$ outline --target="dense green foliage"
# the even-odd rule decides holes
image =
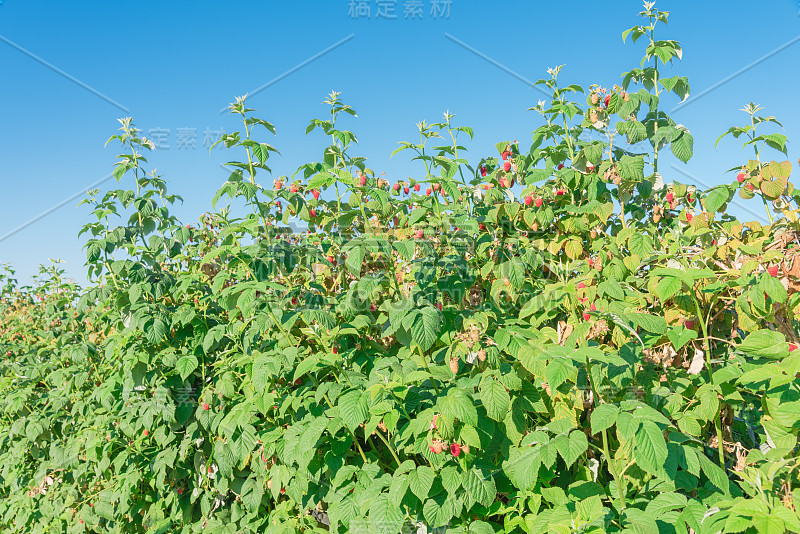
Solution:
[[[9,268],[0,280],[0,532],[21,532],[401,532],[413,523],[460,532],[798,533],[800,398],[798,335],[798,203],[800,196],[790,182],[791,162],[767,158],[767,153],[786,154],[786,136],[768,132],[780,125],[750,104],[747,123],[726,133],[742,142],[752,158],[735,163],[730,182],[705,191],[662,178],[658,159],[667,149],[685,163],[693,153],[693,138],[663,111],[661,101],[688,96],[688,80],[662,74],[682,53],[678,42],[653,38],[668,16],[646,3],[642,24],[623,34],[647,47],[642,63],[611,89],[559,85],[559,67],[540,82],[553,96],[534,108],[544,119],[526,152],[515,142],[498,142],[497,154],[469,164],[463,144],[473,133],[448,115],[438,124],[419,123],[420,138],[397,149],[420,163],[419,181],[391,182],[367,167],[345,122],[356,113],[334,93],[325,102],[331,113],[307,126],[330,141],[321,158],[263,187],[273,146],[258,140],[276,130],[239,99],[229,108],[243,129],[220,140],[240,157],[213,202],[227,204],[191,227],[168,212],[176,199],[142,154],[153,146],[126,118],[112,141],[123,146],[114,174],[121,188],[91,195],[93,221],[84,228],[91,288],[66,282],[57,263],[44,269],[33,287],[18,287]],[[725,213],[735,197],[761,199],[772,224],[744,223]]]

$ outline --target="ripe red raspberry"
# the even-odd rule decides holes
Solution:
[[[400,188],[400,184],[399,183],[395,183],[393,187],[393,189],[395,192],[399,192]]]
[[[504,161],[508,159],[509,154],[508,151],[503,151],[502,156],[502,158]]]
[[[590,307],[590,310],[593,312],[597,311],[597,309],[595,303],[592,303]]]
[[[562,163],[563,164],[559,164],[557,168],[558,170],[562,170],[564,168],[564,164]]]
[[[337,346],[333,346],[332,350],[333,354],[338,354],[338,350]]]
[[[744,172],[740,172],[737,176],[737,180],[739,183],[743,183],[744,182],[746,178],[746,174]]]
[[[316,217],[316,212],[313,208],[309,210],[309,213],[312,218]]]
[[[668,202],[673,202],[674,196],[672,192],[668,192],[666,196],[667,203]]]
[[[452,455],[457,458],[460,454],[462,449],[460,444],[456,443],[452,443],[450,447],[450,450]]]
[[[591,171],[590,172],[594,170],[595,166],[591,163],[587,163],[586,168],[587,166],[587,170]]]
[[[583,312],[582,316],[585,321],[589,321],[591,319],[591,315],[587,312]]]
[[[327,256],[327,260],[332,263],[335,263],[335,258],[332,256]]]
[[[366,185],[367,181],[367,176],[365,175],[361,175],[359,179],[360,184],[362,187]]]
[[[143,434],[146,438],[149,434],[149,430],[145,429],[143,430]]]
[[[789,352],[792,352],[798,348],[798,346],[797,345],[793,343],[789,343]]]
[[[694,329],[694,321],[690,320],[685,320],[684,322],[684,326],[688,329],[690,330]]]
[[[577,289],[582,289],[586,287],[585,283],[581,282],[579,282],[576,286]]]
[[[204,411],[208,411],[210,407],[209,404],[204,402],[203,404],[202,402],[202,407]]]
[[[693,217],[692,213],[688,212],[687,211],[686,216],[687,222],[691,222],[693,218]]]
[[[292,193],[296,193],[298,192],[298,188],[294,183],[290,188],[290,192]]]
[[[775,266],[772,266],[767,269],[769,274],[773,277],[777,277],[779,268],[776,264]]]
[[[432,192],[432,190],[429,186],[426,190],[426,196],[430,196]]]
[[[526,206],[530,206],[533,204],[533,200],[532,196],[528,195],[524,198],[524,202]]]
[[[404,189],[404,194],[408,195],[410,191],[410,188],[407,186],[405,186]]]
[[[433,183],[435,184],[432,184],[433,191],[439,191],[440,185],[437,183]]]
[[[508,161],[507,161],[503,164],[503,168],[505,172],[509,172],[511,168],[511,163]]]
[[[424,236],[424,232],[422,229],[418,229],[420,230],[417,230],[416,235],[418,239],[422,239]]]
[[[312,192],[312,196],[316,199],[314,200],[318,200],[320,195],[320,191],[318,190],[313,190]]]
[[[610,95],[607,95],[604,100],[604,104],[606,108],[609,106],[610,100]]]
[[[562,189],[559,189],[555,192],[556,196],[562,196],[566,194],[566,191]]]
[[[482,177],[485,177],[487,174],[487,168],[484,166],[483,165],[480,169],[480,170]]]
[[[537,208],[542,206],[543,204],[543,199],[541,198],[536,198],[534,202],[534,203]]]
[[[420,184],[415,184],[414,186],[414,190],[415,192],[419,192],[420,190]]]
[[[436,303],[436,306],[439,311],[442,311],[443,307],[442,303]]]

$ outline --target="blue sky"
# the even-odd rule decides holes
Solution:
[[[185,201],[174,212],[186,222],[195,222],[227,175],[218,165],[227,160],[224,150],[207,151],[204,132],[235,131],[237,122],[218,111],[238,96],[256,89],[351,35],[345,43],[251,97],[248,103],[278,128],[277,138],[263,138],[282,151],[272,162],[275,175],[292,174],[302,163],[319,160],[325,141],[320,134],[304,135],[309,120],[328,112],[321,102],[332,89],[359,112],[347,125],[359,136],[358,154],[366,156],[370,167],[394,180],[419,175],[419,167],[402,154],[389,159],[399,140],[417,140],[416,121],[438,121],[446,109],[456,114],[455,122],[475,128],[475,139],[467,145],[471,161],[494,153],[494,142],[516,138],[527,149],[531,131],[542,123],[537,113],[526,111],[543,95],[445,36],[449,34],[529,80],[546,77],[546,68],[566,64],[559,79],[569,83],[612,85],[642,57],[642,45],[622,44],[621,31],[639,22],[640,1],[494,2],[451,0],[449,16],[431,14],[433,0],[422,0],[422,19],[404,19],[407,0],[392,2],[397,19],[376,18],[380,1],[371,0],[370,17],[350,17],[348,0],[289,2],[192,1],[135,2],[0,0],[0,200],[0,237],[111,173],[118,149],[103,144],[118,126],[116,119],[130,114],[141,130],[166,132],[165,148],[149,155],[149,161]],[[681,40],[685,58],[673,72],[688,76],[695,96],[800,36],[798,0],[708,2],[660,0],[656,7],[672,12],[670,23],[657,37]],[[800,131],[800,107],[797,98],[800,40],[758,63],[672,115],[695,136],[695,157],[682,169],[711,185],[731,179],[723,173],[747,157],[733,140],[714,150],[714,141],[727,127],[747,119],[739,109],[752,100],[782,121],[790,141],[789,159],[797,164],[796,132]],[[90,219],[88,208],[75,200],[0,242],[0,263],[11,262],[25,281],[49,258],[63,258],[70,276],[85,282],[84,256],[78,230]],[[181,128],[190,140],[194,130],[196,148],[177,147]],[[93,90],[88,90],[32,58],[31,53]],[[692,181],[669,166],[664,178]]]

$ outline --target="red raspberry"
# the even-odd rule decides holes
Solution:
[[[309,210],[309,213],[312,218],[316,217],[316,212],[313,208]]]
[[[297,186],[293,184],[290,188],[290,192],[295,193],[299,192],[298,191],[298,187]]]
[[[408,195],[410,191],[410,188],[407,186],[405,186],[404,189],[404,194]]]
[[[202,402],[202,407],[204,411],[208,411],[210,407],[209,404],[204,402],[203,404]]]
[[[694,321],[690,320],[686,320],[685,322],[684,320],[684,325],[687,329],[691,330],[694,329]]]
[[[747,186],[750,191],[753,191],[754,189],[754,188],[753,184],[749,183],[748,182]]]
[[[693,218],[693,217],[692,213],[688,212],[687,212],[686,216],[687,222],[691,222]]]
[[[430,196],[432,192],[432,190],[429,186],[426,190],[426,196]]]
[[[359,180],[360,184],[362,187],[366,185],[367,181],[367,176],[365,175],[361,175]]]
[[[587,312],[584,312],[582,315],[584,320],[587,321],[588,321],[591,319],[591,315]]]
[[[587,163],[586,167],[588,171],[593,171],[595,167],[592,163]]]
[[[450,447],[451,454],[456,458],[460,455],[461,451],[461,445],[457,443],[452,443]]]
[[[439,311],[442,311],[443,307],[442,303],[436,303],[436,306]]]
[[[577,289],[582,289],[586,287],[585,283],[581,282],[579,282],[576,286]]]
[[[149,434],[149,430],[145,429],[143,430],[143,434],[146,438]]]
[[[607,95],[604,100],[605,107],[607,108],[609,106],[610,100],[610,95]]]
[[[414,190],[415,192],[419,192],[420,190],[420,184],[415,184],[414,186]]]
[[[312,192],[312,196],[316,199],[314,200],[318,200],[320,195],[320,191],[318,190],[313,190]]]
[[[674,196],[672,192],[668,192],[666,196],[667,203],[668,202],[673,202]]]
[[[338,354],[338,348],[335,346],[333,346],[332,350],[333,354]]]
[[[399,192],[400,188],[400,184],[399,183],[395,183],[393,187],[393,189],[395,192]]]
[[[792,352],[798,348],[798,346],[797,345],[793,343],[789,343],[789,352]]]
[[[503,168],[505,172],[509,172],[511,168],[511,163],[508,161],[507,161],[503,164]]]
[[[335,263],[335,258],[332,256],[327,256],[327,260],[332,263]]]
[[[508,151],[504,151],[502,154],[502,158],[503,160],[507,160],[509,155]]]
[[[744,182],[746,178],[746,174],[744,172],[740,172],[737,176],[737,180],[739,183],[743,183]]]
[[[487,168],[484,166],[483,165],[480,169],[481,174],[484,178],[487,174]]]
[[[778,276],[778,272],[779,268],[776,264],[776,266],[772,266],[767,269],[769,274],[773,277],[777,277]]]
[[[562,170],[564,168],[564,164],[562,163],[563,164],[559,164],[557,168],[558,170]]]
[[[529,206],[533,204],[533,200],[532,196],[529,195],[524,198],[524,202],[526,206]]]
[[[536,198],[534,202],[534,203],[537,208],[542,206],[543,204],[543,199],[541,198]]]
[[[566,191],[562,189],[558,189],[555,194],[558,196],[562,196],[566,194]]]
[[[593,312],[597,311],[597,309],[595,303],[592,303],[590,307],[591,311]]]
[[[424,236],[424,232],[422,229],[418,229],[420,230],[417,230],[416,235],[418,239],[422,239]]]

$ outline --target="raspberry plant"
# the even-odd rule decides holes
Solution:
[[[664,178],[658,162],[666,146],[683,162],[693,155],[692,134],[660,109],[663,97],[689,95],[688,79],[663,73],[681,54],[680,44],[654,37],[669,15],[646,3],[641,24],[623,34],[647,43],[642,63],[611,89],[559,84],[560,66],[539,82],[553,94],[533,108],[544,118],[526,152],[516,140],[497,143],[497,152],[470,165],[465,144],[474,132],[447,113],[440,123],[418,123],[419,140],[402,142],[396,153],[420,162],[418,177],[396,182],[368,167],[347,124],[357,115],[335,92],[326,99],[327,117],[310,121],[306,132],[327,138],[320,161],[303,164],[293,176],[270,177],[269,157],[278,150],[261,139],[277,131],[240,98],[229,107],[242,129],[219,139],[232,154],[231,173],[197,226],[181,223],[168,210],[177,199],[143,156],[154,147],[127,117],[111,140],[123,146],[114,174],[121,188],[89,196],[94,221],[85,226],[89,288],[67,282],[58,263],[43,269],[33,286],[19,287],[10,268],[0,275],[0,392],[0,526],[13,532],[403,532],[412,526],[473,533],[604,532],[800,532],[797,442],[800,420],[798,195],[790,181],[792,163],[768,156],[787,153],[785,135],[755,129],[779,122],[748,105],[749,124],[726,132],[754,149],[754,158],[734,167],[736,179],[705,191]],[[771,223],[741,222],[726,212],[736,193],[745,200],[761,195]]]

